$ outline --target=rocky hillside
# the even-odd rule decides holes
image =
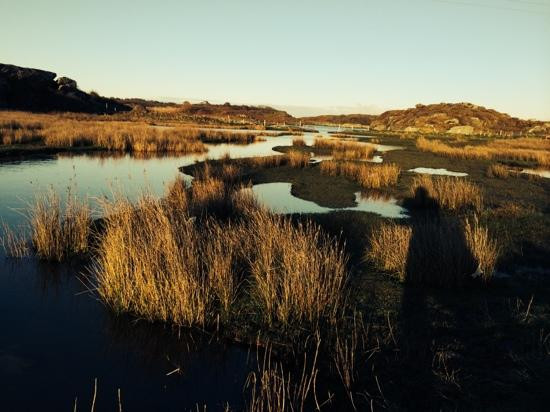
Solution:
[[[303,117],[299,119],[305,124],[328,124],[343,125],[347,124],[360,125],[370,125],[373,120],[377,117],[376,115],[362,114],[344,114],[340,115],[324,115],[308,117]]]
[[[66,77],[57,77],[56,73],[47,71],[4,64],[0,64],[0,109],[23,110],[44,112],[55,111],[96,113],[112,113],[130,110],[129,106],[119,103],[112,99],[105,98],[93,93],[87,93],[78,89],[77,82]]]
[[[403,110],[393,110],[384,112],[371,122],[370,126],[372,130],[383,131],[398,131],[432,133],[470,134],[512,135],[525,134],[546,134],[550,132],[550,123],[530,120],[522,120],[494,110],[468,103],[450,104],[446,103],[426,105],[419,104],[414,108]]]
[[[234,105],[227,103],[220,105],[211,104],[207,102],[196,104],[191,104],[186,102],[181,106],[181,110],[188,115],[214,117],[223,119],[228,118],[234,121],[241,119],[244,121],[251,121],[271,123],[296,123],[296,119],[284,111],[279,110],[266,106],[258,106]]]

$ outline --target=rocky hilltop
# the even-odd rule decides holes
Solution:
[[[36,69],[22,67],[0,63],[0,109],[22,110],[46,112],[55,111],[97,113],[112,113],[130,110],[129,106],[119,103],[114,100],[99,96],[95,93],[87,93],[80,90],[76,81],[66,77],[57,77],[57,73]]]
[[[468,103],[442,103],[429,105],[417,104],[414,108],[403,110],[395,110],[387,111],[376,117],[370,124],[371,130],[384,131],[416,132],[427,133],[474,134],[508,135],[531,134],[547,134],[550,130],[550,124],[533,120],[522,120],[494,110]]]
[[[340,115],[325,115],[305,117],[300,118],[301,121],[306,124],[327,124],[346,125],[344,124],[362,125],[366,126],[371,124],[372,121],[377,117],[376,115],[362,114],[344,114]]]
[[[203,116],[236,119],[250,120],[260,122],[266,121],[268,123],[296,123],[296,119],[285,111],[279,110],[266,106],[235,105],[227,103],[221,105],[211,104],[207,102],[195,104],[186,103],[181,106],[181,109],[185,114],[195,116]]]

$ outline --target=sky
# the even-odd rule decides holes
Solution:
[[[0,0],[0,62],[49,70],[77,80],[80,88],[87,91],[94,90],[105,96],[149,98],[176,101],[182,100],[275,105],[297,115],[329,113],[378,113],[384,110],[412,107],[417,103],[471,102],[524,118],[550,119],[550,0],[337,0],[295,1],[231,0],[222,1],[58,0]]]

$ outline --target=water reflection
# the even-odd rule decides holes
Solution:
[[[292,183],[279,182],[254,185],[251,189],[242,189],[245,190],[251,190],[257,197],[260,202],[271,210],[276,213],[288,214],[295,213],[327,213],[339,210],[343,210],[374,213],[384,217],[397,218],[402,218],[407,217],[406,209],[398,205],[396,199],[390,198],[383,198],[368,194],[355,193],[355,198],[356,206],[344,208],[331,208],[321,206],[314,202],[298,198],[291,194]]]

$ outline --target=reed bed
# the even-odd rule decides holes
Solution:
[[[480,224],[476,215],[471,219],[466,219],[464,226],[464,231],[466,242],[477,263],[478,267],[476,271],[477,276],[479,276],[485,281],[489,281],[492,276],[499,254],[499,247],[497,241],[490,236],[488,229]]]
[[[29,242],[24,235],[24,228],[20,228],[18,231],[13,229],[5,223],[2,223],[2,232],[3,234],[0,240],[4,249],[6,256],[16,258],[22,258],[30,254]]]
[[[519,142],[514,143],[514,140],[508,139],[495,140],[487,145],[456,147],[445,144],[438,140],[429,140],[423,137],[419,137],[416,142],[418,150],[430,152],[447,157],[462,159],[470,159],[493,160],[530,162],[535,163],[540,166],[550,166],[550,153],[545,142],[540,139],[531,138],[517,139]],[[539,144],[535,140],[541,140]]]
[[[105,229],[99,238],[92,268],[92,278],[101,298],[116,311],[128,312],[152,321],[162,321],[188,326],[209,324],[220,315],[226,320],[233,312],[233,305],[245,278],[249,279],[246,290],[249,301],[254,303],[255,316],[261,318],[267,325],[307,322],[316,322],[321,318],[333,316],[341,303],[346,275],[346,258],[340,245],[322,233],[318,227],[311,224],[294,225],[288,218],[276,216],[258,206],[254,198],[242,191],[229,189],[220,181],[211,177],[205,180],[194,180],[190,189],[185,189],[181,180],[173,184],[164,200],[145,195],[135,205],[122,198],[104,205]],[[211,211],[220,205],[224,213],[232,212],[229,220],[221,220]]]
[[[483,204],[483,197],[481,189],[476,185],[462,178],[454,177],[434,177],[427,175],[421,175],[414,178],[411,186],[412,206],[419,207],[425,207],[436,206],[444,209],[455,210],[474,209],[472,210],[481,211]]]
[[[447,288],[465,286],[474,278],[479,277],[486,282],[491,279],[498,256],[498,248],[495,240],[490,237],[487,228],[480,225],[475,217],[472,224],[469,220],[462,222],[450,219],[414,221],[412,226],[399,225],[394,223],[383,223],[370,234],[365,259],[372,262],[380,269],[394,275],[401,281]]]
[[[374,230],[369,239],[369,249],[366,251],[365,258],[376,263],[379,268],[384,271],[396,274],[400,281],[404,281],[406,277],[406,268],[412,231],[412,227],[393,223],[384,223]]]
[[[33,144],[51,147],[93,147],[105,150],[141,153],[163,153],[167,152],[182,153],[198,153],[208,151],[203,142],[214,143],[230,142],[247,144],[257,139],[255,133],[226,130],[213,130],[187,126],[183,127],[167,127],[163,128],[151,126],[143,122],[136,122],[105,120],[74,119],[67,116],[53,115],[43,115],[15,112],[2,112],[0,116],[0,142],[5,145],[22,144]]]
[[[321,162],[320,167],[321,173],[333,176],[344,176],[355,181],[361,186],[365,188],[376,189],[388,186],[397,183],[400,172],[399,166],[392,164],[383,164],[379,165],[369,164],[362,162],[358,162],[329,160]]]
[[[293,138],[292,143],[293,146],[300,147],[305,147],[306,145],[305,140],[301,137],[295,137],[297,138]]]
[[[341,247],[336,240],[330,238],[322,233],[318,226],[309,223],[294,225],[286,218],[261,211],[252,215],[249,238],[254,244],[250,264],[250,269],[253,282],[251,295],[261,309],[264,320],[270,325],[275,321],[285,324],[295,321],[304,321],[315,322],[325,316],[333,316],[341,303],[343,289],[346,278],[346,258]]]
[[[63,206],[58,195],[53,189],[42,195],[37,196],[28,213],[27,219],[31,230],[31,243],[38,257],[43,260],[64,261],[72,256],[88,252],[89,244],[91,218],[91,212],[86,200],[80,201],[68,191],[67,200]]]
[[[311,158],[310,153],[300,151],[296,150],[290,150],[286,155],[286,160],[289,166],[296,168],[303,168],[308,166],[310,162]]]
[[[118,199],[115,203],[105,203],[105,229],[100,241],[92,267],[92,273],[97,283],[96,288],[101,299],[117,312],[128,312],[151,321],[163,321],[183,325],[204,325],[213,301],[212,293],[208,288],[206,276],[201,270],[200,235],[195,228],[190,216],[184,213],[174,215],[157,200],[151,197],[143,196],[136,206],[123,199]]]
[[[249,158],[239,159],[238,164],[244,167],[257,168],[264,167],[268,168],[273,167],[278,167],[282,165],[286,162],[286,157],[282,155],[274,155],[272,156],[258,156]]]
[[[499,178],[504,179],[510,177],[511,173],[511,172],[506,166],[499,164],[493,164],[488,167],[487,172],[487,176],[493,178]]]
[[[258,156],[249,158],[239,159],[237,164],[244,168],[268,168],[277,167],[285,165],[288,165],[295,168],[303,168],[309,165],[311,158],[310,153],[304,152],[297,150],[291,150],[284,155],[262,156]]]
[[[345,159],[354,160],[367,159],[371,158],[376,150],[373,146],[358,142],[354,142],[326,139],[315,139],[313,147],[321,149],[329,149],[335,159]]]

